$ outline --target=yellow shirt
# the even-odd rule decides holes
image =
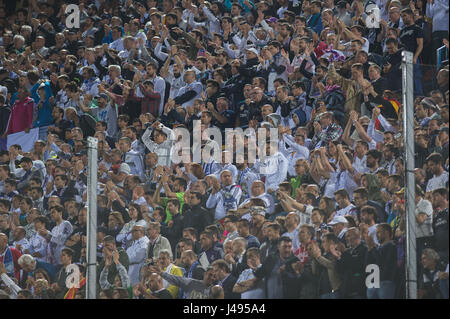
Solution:
[[[179,291],[179,287],[174,285],[169,284],[167,281],[163,280],[163,287],[167,289],[174,299],[178,299]],[[182,277],[184,273],[183,274],[183,270],[179,267],[174,265],[175,264],[170,264],[169,266],[164,269],[163,270],[163,271],[176,276]]]

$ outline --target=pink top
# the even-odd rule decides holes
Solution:
[[[11,113],[6,134],[10,134],[20,132],[32,127],[33,112],[34,106],[34,102],[32,98],[28,97],[22,101],[17,100],[12,107]]]

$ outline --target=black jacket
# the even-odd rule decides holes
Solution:
[[[179,240],[181,239],[184,222],[184,216],[182,216],[179,212],[178,214],[172,216],[173,225],[171,227],[165,226],[161,226],[161,235],[165,237],[169,240],[170,243],[172,248],[172,251],[175,255],[175,248]]]
[[[269,277],[273,275],[274,266],[276,268],[278,264],[280,268],[284,266],[284,271],[278,270],[281,277],[283,293],[283,299],[298,299],[300,296],[300,289],[301,285],[300,276],[296,274],[292,267],[292,264],[299,261],[297,257],[293,255],[288,258],[282,261],[278,252],[277,254],[273,254],[267,257],[260,267],[255,271],[255,277],[261,279],[265,278],[265,282],[266,296],[268,296],[268,289],[270,289],[267,284]]]
[[[393,241],[389,241],[389,242],[383,245],[378,248],[374,248],[367,252],[366,265],[375,264],[379,266],[380,270],[380,281],[395,281],[397,277],[398,273],[397,258],[397,246]]]
[[[224,298],[227,299],[241,299],[241,294],[237,293],[233,293],[233,288],[237,280],[237,278],[231,274],[222,282],[222,287],[224,291]]]
[[[197,205],[189,208],[183,213],[184,218],[183,221],[183,228],[192,227],[196,229],[199,235],[205,228],[207,226],[213,223],[212,217],[208,210],[201,205]]]
[[[342,298],[349,298],[356,295],[361,296],[366,296],[365,290],[366,292],[365,280],[366,276],[365,269],[365,260],[367,252],[367,247],[362,243],[354,249],[350,248],[344,251],[340,259],[338,260],[336,265],[337,269],[341,274],[343,278],[343,283],[341,287]]]

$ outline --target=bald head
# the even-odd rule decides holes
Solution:
[[[155,292],[163,288],[163,285],[162,278],[159,274],[155,273],[152,273],[149,278],[149,287],[152,292]]]
[[[224,299],[224,291],[222,287],[218,285],[216,285],[211,288],[210,300],[211,299]]]

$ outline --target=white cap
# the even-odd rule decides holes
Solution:
[[[328,225],[334,225],[339,223],[343,223],[348,224],[348,220],[343,216],[335,216],[333,219]]]
[[[145,229],[146,229],[148,225],[147,226],[147,222],[144,220],[140,220],[135,224],[135,228],[136,226],[143,227]]]
[[[254,48],[247,48],[246,51],[249,51],[255,54],[256,55],[258,55],[258,51]]]
[[[127,175],[131,174],[131,170],[130,166],[126,163],[122,163],[120,166],[119,171],[119,173],[122,173],[123,172],[127,174]]]

